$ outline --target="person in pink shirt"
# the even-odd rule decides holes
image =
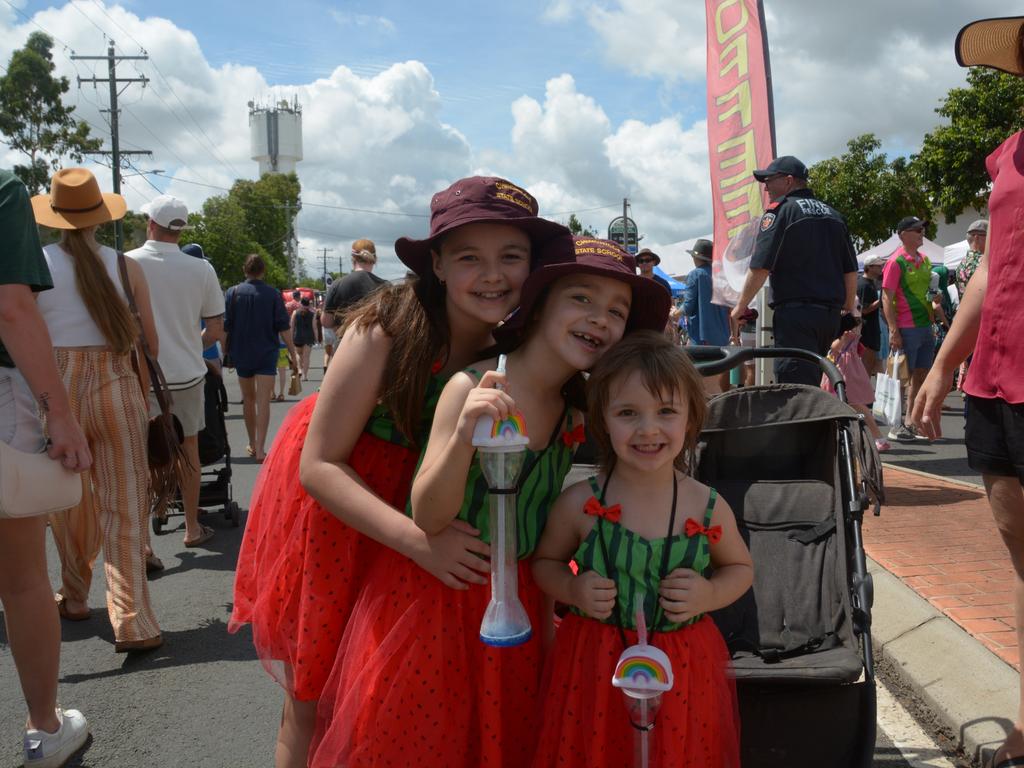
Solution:
[[[987,247],[961,301],[955,319],[915,404],[912,419],[926,435],[941,436],[941,405],[951,386],[953,371],[974,350],[964,389],[969,398],[965,439],[970,467],[981,472],[992,512],[1016,572],[1015,605],[1018,648],[1024,647],[1024,334],[1020,333],[1024,325],[1024,253],[1019,245],[1024,237],[1024,219],[1019,215],[1024,202],[1024,131],[1013,134],[987,157],[986,166],[993,183],[988,204],[990,214]],[[976,21],[960,30],[956,43],[956,56],[961,66],[985,66],[1024,77],[1024,16]],[[1024,766],[1024,685],[1016,723],[992,759],[993,768]]]
[[[934,356],[933,313],[932,304],[928,297],[931,278],[931,262],[919,249],[923,243],[925,221],[913,216],[907,216],[898,223],[896,230],[902,244],[884,266],[882,277],[882,308],[890,333],[889,350],[900,351],[905,355],[910,373],[910,382],[906,399],[907,413],[912,411],[917,393],[933,363]],[[903,441],[912,441],[919,436],[913,428],[904,424],[893,424],[888,438]]]

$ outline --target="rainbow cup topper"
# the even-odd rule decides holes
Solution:
[[[474,430],[473,441],[473,446],[485,450],[498,451],[516,451],[521,450],[529,444],[529,440],[524,419],[520,413],[516,412],[506,419],[497,422],[492,418],[484,416],[479,419]]]
[[[652,645],[638,644],[625,649],[618,660],[612,680],[614,686],[623,690],[625,694],[637,699],[650,699],[673,688],[674,679],[670,659],[662,650]]]

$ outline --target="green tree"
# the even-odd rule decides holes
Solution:
[[[935,208],[943,214],[947,222],[952,222],[966,207],[983,208],[986,204],[990,181],[985,166],[985,158],[1010,135],[1024,128],[1024,82],[1021,78],[984,68],[973,68],[968,71],[966,87],[951,89],[936,112],[950,121],[925,136],[920,154],[913,158],[914,169],[927,187]]]
[[[597,235],[596,231],[591,227],[583,225],[578,218],[575,213],[571,213],[568,220],[567,227],[573,235],[581,235],[591,237],[596,237]]]
[[[848,142],[848,151],[842,155],[819,162],[810,168],[810,183],[816,195],[839,211],[846,220],[855,246],[861,251],[883,242],[890,237],[898,220],[911,214],[925,218],[929,216],[929,200],[925,189],[905,158],[895,158],[890,162],[884,153],[878,152],[882,143],[872,134],[864,134]]]
[[[239,180],[235,182],[229,194],[243,209],[250,238],[265,248],[274,262],[287,267],[286,249],[291,232],[291,221],[298,213],[301,188],[296,174],[267,173],[257,181]]]
[[[73,108],[63,105],[62,96],[70,88],[67,78],[55,76],[51,52],[54,40],[40,32],[33,32],[23,48],[14,52],[7,67],[7,73],[0,78],[0,129],[4,142],[27,157],[28,165],[16,165],[14,171],[34,194],[46,190],[51,172],[59,168],[62,158],[67,157],[81,163],[84,152],[99,149],[102,141],[91,137],[88,124],[73,117]]]

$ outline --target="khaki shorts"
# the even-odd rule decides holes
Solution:
[[[171,410],[181,423],[184,437],[196,436],[205,426],[204,381],[200,382],[186,389],[172,390],[171,394],[173,401]],[[149,399],[150,415],[152,416],[160,412],[159,404],[154,394],[150,392]]]
[[[28,453],[40,453],[46,444],[36,402],[27,383],[19,371],[14,368],[0,367],[0,440],[15,449]]]

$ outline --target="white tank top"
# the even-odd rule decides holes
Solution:
[[[39,292],[37,303],[48,328],[54,347],[107,346],[108,341],[91,317],[77,289],[73,259],[57,243],[43,247],[43,253],[48,265],[54,285],[53,289]],[[101,245],[100,258],[118,294],[126,301],[118,270],[116,250]]]

